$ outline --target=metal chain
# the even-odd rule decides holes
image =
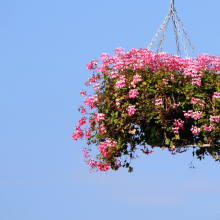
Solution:
[[[181,40],[181,41],[184,47],[184,50],[187,56],[188,56],[188,50],[185,45],[185,41],[184,41],[180,27],[181,26],[186,38],[189,42],[191,48],[194,54],[197,56],[195,49],[192,44],[186,31],[180,19],[179,18],[177,13],[174,7],[174,0],[171,0],[171,4],[169,12],[164,21],[158,30],[155,37],[153,38],[151,43],[148,47],[149,51],[156,40],[161,31],[163,30],[163,32],[160,38],[160,40],[156,50],[156,53],[161,52],[162,50],[168,25],[171,16],[172,14],[172,18],[174,26],[174,30],[177,48],[177,53],[180,57],[181,56],[181,52],[180,51],[178,38],[177,29]]]
[[[182,36],[182,33],[179,27],[179,24],[176,17],[175,11],[173,11],[173,17],[175,21],[176,26],[178,30],[179,35],[181,38],[182,43],[184,47],[184,50],[188,58],[188,50],[185,45],[185,41]]]
[[[165,23],[162,35],[161,36],[159,43],[157,47],[156,53],[161,52],[163,47],[163,42],[164,42],[167,29],[168,25],[171,15],[171,13],[169,13],[167,17],[166,23]]]
[[[175,37],[176,41],[177,49],[177,53],[181,58],[181,53],[179,48],[179,44],[177,30],[175,22],[173,15],[172,14],[172,18],[174,26],[173,28],[174,28]]]
[[[196,57],[197,57],[196,51],[193,45],[190,40],[189,36],[186,31],[179,17],[178,16],[177,12],[176,15],[176,16],[181,26],[186,38],[188,41],[192,50]],[[175,10],[174,8],[175,12],[177,11]]]
[[[165,39],[167,29],[168,25],[171,15],[169,15],[167,21],[166,25],[165,25],[162,37],[160,45],[159,52],[162,52],[163,44],[163,43]]]
[[[165,24],[168,16],[170,13],[169,11],[169,14],[166,16],[164,21],[158,30],[154,38],[153,38],[151,43],[148,47],[149,51],[150,50],[154,42],[156,41],[157,37],[160,33],[164,27]]]

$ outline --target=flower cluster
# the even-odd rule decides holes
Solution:
[[[100,131],[103,135],[104,134],[105,126],[106,125],[102,124],[100,126]]]
[[[220,99],[220,92],[214,92],[213,98]]]
[[[120,99],[116,99],[115,102],[116,107],[117,106],[120,105]]]
[[[84,158],[88,158],[89,156],[89,152],[90,150],[84,147],[82,151],[83,151],[84,157]]]
[[[135,110],[135,105],[131,106],[128,106],[127,110],[128,114],[129,115],[133,115],[135,113],[136,109]]]
[[[80,95],[83,96],[83,95],[87,95],[87,92],[85,90],[81,90],[83,91],[80,91]]]
[[[166,85],[168,82],[168,80],[167,79],[163,79],[164,84]]]
[[[183,128],[184,124],[184,123],[185,122],[180,119],[176,120],[175,118],[174,121],[174,126],[176,126],[172,128],[172,131],[176,134],[180,133],[179,132],[179,128],[180,129],[184,130],[184,126]]]
[[[92,61],[86,65],[87,67],[87,69],[91,70],[95,68],[98,62],[98,60],[94,60]]]
[[[131,84],[135,89],[136,86],[137,81],[138,82],[142,82],[140,81],[142,80],[140,75],[136,74],[137,75],[133,76],[133,82],[132,80]]]
[[[201,105],[203,108],[205,106],[205,102],[200,100],[201,99],[192,98],[191,103],[193,104],[197,104],[198,102],[200,106]]]
[[[105,171],[105,172],[109,170],[110,168],[110,164],[109,162],[105,162],[100,160],[101,161],[95,161],[89,154],[89,153],[91,150],[84,147],[82,151],[83,151],[84,156],[85,160],[85,162],[91,166],[91,169],[97,169],[95,170]],[[98,149],[100,153],[100,155],[104,157],[105,158],[110,158],[110,154],[112,150],[115,150],[117,142],[110,139],[108,139],[105,141],[100,143],[98,147]],[[121,163],[117,161],[117,159],[114,160],[114,162],[118,165],[116,166],[121,167]]]
[[[103,113],[97,113],[95,117],[95,121],[97,122],[101,120],[105,120],[104,115]]]
[[[186,119],[190,117],[194,118],[194,120],[197,120],[201,118],[202,116],[202,112],[200,111],[193,112],[193,110],[189,110],[187,114],[186,111],[182,111],[184,112],[184,115]]]
[[[91,137],[91,133],[88,129],[85,133],[85,138],[87,139]]]
[[[201,111],[197,111],[192,113],[192,118],[193,116],[194,120],[197,120],[201,118],[202,116],[202,112]]]
[[[95,91],[99,88],[99,84],[97,84],[93,86],[93,91]]]
[[[109,158],[110,156],[110,150],[111,148],[115,148],[117,143],[116,141],[113,141],[109,139],[108,138],[105,142],[101,142],[98,147],[99,151],[103,156],[104,154],[104,157]]]
[[[83,125],[88,123],[86,122],[87,118],[86,117],[82,117],[80,121],[79,119],[79,126],[82,126]]]
[[[129,98],[134,98],[139,94],[137,89],[131,89],[129,92]]]
[[[105,61],[103,60],[109,59],[109,54],[105,53],[102,53],[100,57],[100,60]]]
[[[219,123],[220,117],[218,116],[211,116],[210,114],[210,122],[214,122]]]
[[[115,51],[115,55],[118,55],[119,56],[124,53],[124,49],[120,47],[118,48],[116,48]]]
[[[75,131],[72,135],[72,139],[74,140],[78,140],[79,138],[83,138],[84,136],[83,130],[79,127],[81,126],[75,126]]]
[[[193,110],[189,110],[188,113],[185,111],[183,111],[184,113],[185,118],[187,119],[193,115]]]
[[[92,109],[96,107],[94,103],[97,101],[98,101],[98,97],[96,96],[92,97],[86,97],[86,99],[84,101],[84,105],[87,106],[88,104],[90,110],[91,109]]]
[[[118,73],[114,71],[111,73],[111,79],[113,79],[117,77],[118,77]]]
[[[92,158],[89,163],[86,164],[89,164],[91,167],[91,169],[95,169],[106,172],[107,171],[110,169],[110,164],[108,163],[103,163],[100,161],[94,161],[94,159]]]
[[[156,106],[161,105],[163,105],[163,103],[162,99],[157,99],[156,101],[155,99],[155,104]]]
[[[201,86],[201,78],[192,78],[192,84],[194,84],[198,86]]]
[[[86,107],[85,109],[82,105],[79,109],[78,107],[78,111],[80,111],[83,116],[86,112]]]
[[[214,125],[211,124],[209,127],[205,124],[203,127],[203,130],[206,131],[210,132],[214,129]]]
[[[197,126],[192,126],[191,130],[193,134],[198,135],[200,132],[200,128],[196,127]]]
[[[119,81],[116,82],[116,87],[117,89],[122,88],[126,86],[125,81],[125,77],[126,76],[122,75],[119,77]]]
[[[177,104],[174,103],[172,107],[173,109],[177,108],[180,104],[180,102]]]

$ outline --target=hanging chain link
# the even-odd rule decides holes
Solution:
[[[188,58],[188,50],[185,45],[185,41],[182,36],[182,33],[179,27],[179,24],[176,17],[175,11],[173,11],[173,15],[172,13],[174,20],[174,21],[178,30],[179,35],[181,39],[181,41],[184,47],[184,50]]]
[[[156,52],[157,53],[161,52],[163,47],[164,42],[167,29],[170,18],[172,15],[172,19],[174,27],[175,39],[176,39],[177,53],[180,57],[181,56],[181,52],[180,52],[178,36],[177,31],[178,30],[179,35],[181,39],[181,41],[184,47],[184,50],[188,58],[188,50],[185,45],[185,41],[184,41],[180,27],[181,26],[186,38],[189,42],[191,48],[196,57],[197,57],[197,55],[195,49],[192,44],[186,31],[180,19],[179,18],[177,13],[174,7],[174,0],[171,0],[171,4],[169,12],[164,21],[157,32],[155,37],[153,38],[151,43],[148,47],[149,51],[156,40],[161,31],[162,31],[162,35],[161,36],[157,47]]]
[[[151,43],[148,47],[149,51],[150,50],[154,42],[156,41],[157,37],[163,29],[166,22],[168,15],[172,12],[169,12],[169,13],[166,17],[164,21],[158,30],[154,38],[153,38]]]
[[[171,13],[169,13],[166,20],[164,27],[163,32],[160,39],[159,43],[157,47],[156,53],[161,52],[163,47],[163,42],[164,42],[167,29],[168,25],[171,15]]]
[[[188,41],[192,50],[196,57],[197,57],[196,51],[193,45],[190,40],[189,36],[186,31],[179,17],[178,18],[178,14],[176,12],[176,16],[181,26],[186,38]]]
[[[177,51],[177,56],[178,54],[181,58],[181,52],[179,47],[179,43],[177,31],[177,27],[175,21],[173,13],[175,12],[174,5],[174,0],[171,0],[171,3],[170,10],[172,14],[172,18],[174,31],[176,41]]]
[[[177,49],[177,55],[181,56],[181,52],[180,51],[178,37],[177,30],[174,17],[172,15],[172,20],[174,25],[173,29],[174,28],[175,37],[176,41]]]

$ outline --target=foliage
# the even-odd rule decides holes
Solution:
[[[206,54],[202,54],[195,58],[184,58],[166,53],[155,54],[151,51],[145,48],[138,49],[133,49],[127,52],[120,48],[115,49],[115,56],[109,57],[109,54],[101,54],[100,58],[102,62],[99,66],[98,61],[94,60],[87,64],[87,69],[93,70],[93,75],[85,85],[93,87],[94,95],[88,95],[84,90],[80,92],[81,96],[87,95],[84,101],[84,105],[87,109],[82,106],[79,109],[83,116],[80,121],[73,134],[73,140],[85,137],[89,146],[95,143],[98,147],[99,153],[94,159],[89,154],[92,148],[83,148],[86,163],[90,164],[92,169],[97,169],[103,171],[110,169],[116,170],[120,167],[127,167],[131,173],[133,169],[130,165],[131,159],[136,157],[135,152],[139,146],[144,153],[148,154],[153,153],[145,147],[154,143],[160,143],[160,147],[167,148],[174,150],[176,146],[187,144],[197,144],[201,147],[205,144],[213,143],[213,148],[199,148],[197,157],[200,159],[204,153],[210,153],[218,161],[220,133],[220,118],[220,57],[213,56]],[[89,128],[85,131],[80,127],[87,123],[89,119]],[[84,114],[88,114],[88,118],[84,117]]]

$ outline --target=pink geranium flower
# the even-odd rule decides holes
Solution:
[[[79,121],[79,126],[81,126],[88,123],[86,121],[87,118],[86,117],[82,117]]]
[[[156,106],[160,105],[164,104],[163,103],[162,99],[158,99],[154,101],[157,102],[155,104]]]
[[[93,91],[95,91],[99,88],[99,84],[97,84],[93,86]]]
[[[214,92],[213,98],[220,99],[220,92]]]
[[[135,110],[135,105],[131,106],[128,106],[127,111],[128,111],[128,115],[131,115],[135,113],[136,109]]]
[[[83,91],[80,91],[80,95],[83,96],[83,95],[87,95],[87,92],[85,90],[81,90]]]
[[[219,123],[220,117],[218,116],[210,116],[210,121],[213,122]]]
[[[119,81],[116,82],[116,88],[122,88],[126,86],[125,81],[125,77],[126,76],[122,75],[119,77]]]
[[[105,128],[104,124],[101,124],[100,129],[101,133],[105,134],[104,133]]]
[[[165,86],[168,82],[168,80],[167,79],[163,79]]]
[[[96,107],[94,103],[97,101],[98,101],[98,96],[95,95],[94,97],[86,97],[84,101],[84,105],[87,106],[88,104],[90,110],[91,109],[92,109]]]
[[[203,127],[204,132],[205,131],[209,131],[210,132],[215,128],[214,125],[210,124],[212,125],[208,126],[207,125],[206,123]]]
[[[136,87],[136,83],[142,81],[142,77],[140,75],[136,74],[137,75],[133,76],[133,82],[132,80],[131,85],[135,88]]]
[[[192,125],[191,132],[192,130],[192,133],[196,135],[200,133],[200,128],[197,127]]]
[[[95,121],[97,121],[97,122],[101,120],[105,120],[104,115],[103,113],[97,113],[95,117]]]
[[[129,92],[129,98],[134,98],[139,94],[137,89],[131,89]]]
[[[120,105],[120,99],[117,99],[115,100],[116,106]]]
[[[92,70],[90,69],[94,69],[98,62],[98,60],[93,60],[86,65],[87,67],[87,69]]]

